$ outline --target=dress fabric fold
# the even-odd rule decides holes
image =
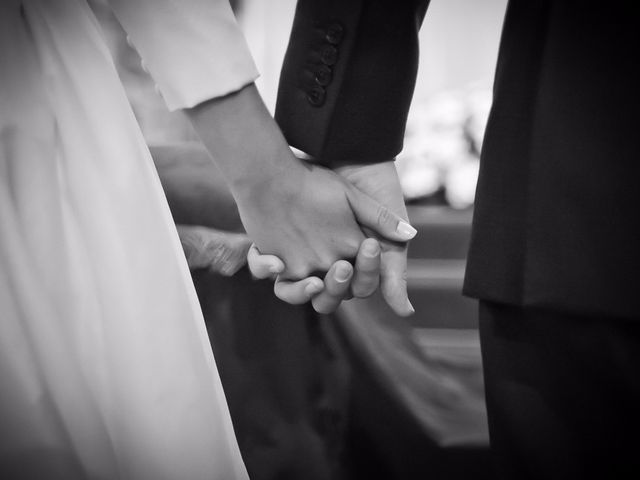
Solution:
[[[0,477],[80,479],[247,479],[198,302],[167,203],[147,148],[89,5],[79,0],[2,1],[0,11],[0,297]]]

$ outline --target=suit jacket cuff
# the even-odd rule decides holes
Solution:
[[[415,83],[418,63],[418,33],[428,2],[423,0],[408,0],[400,6],[395,0],[363,1],[326,0],[320,3],[314,0],[299,0],[289,45],[283,65],[276,109],[276,118],[290,144],[331,167],[349,164],[377,163],[394,158],[402,149],[406,121]]]

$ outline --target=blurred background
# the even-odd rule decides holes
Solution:
[[[396,161],[411,220],[420,233],[410,246],[408,284],[416,315],[408,320],[394,316],[379,296],[345,303],[335,316],[319,316],[307,307],[291,307],[274,298],[269,282],[255,282],[244,269],[230,278],[206,270],[193,273],[245,462],[253,479],[291,479],[428,478],[433,479],[492,478],[490,461],[475,302],[461,296],[480,149],[491,101],[491,89],[506,0],[432,0],[421,33],[420,67],[403,150]],[[196,136],[180,113],[169,114],[134,49],[103,0],[94,0],[92,5],[103,28],[127,92],[148,144],[155,147],[198,144]],[[153,155],[176,222],[240,231],[241,225],[231,217],[235,210],[221,203],[223,183],[207,160],[185,148],[184,158]],[[236,0],[231,2],[262,76],[256,83],[270,111],[274,110],[280,68],[288,41],[296,0]]]

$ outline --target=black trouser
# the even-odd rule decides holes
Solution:
[[[507,479],[640,478],[640,319],[632,320],[564,314],[537,309],[522,308],[481,301],[479,319],[491,443],[498,471]]]

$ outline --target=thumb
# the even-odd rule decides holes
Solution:
[[[284,263],[277,256],[271,255],[265,255],[261,254],[256,245],[252,244],[247,254],[247,261],[250,272],[257,279],[262,279],[271,278],[284,271],[285,267]]]
[[[385,206],[379,203],[355,187],[347,190],[347,198],[354,214],[358,222],[362,225],[367,227],[388,240],[398,242],[407,242],[416,236],[417,230],[411,226],[408,222]]]

